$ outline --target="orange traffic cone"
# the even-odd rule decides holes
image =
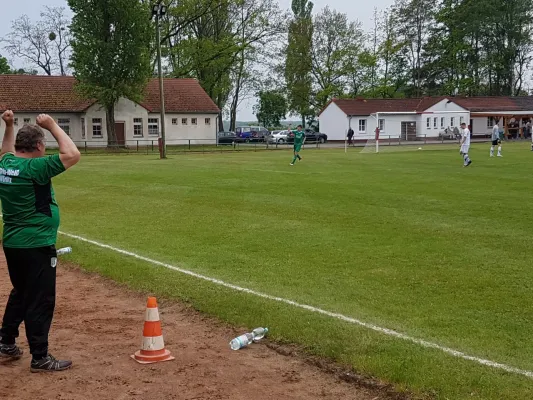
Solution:
[[[158,362],[174,360],[169,351],[165,349],[158,309],[157,302],[155,297],[148,297],[143,334],[143,340],[141,350],[131,356],[133,359],[142,364],[149,364]]]

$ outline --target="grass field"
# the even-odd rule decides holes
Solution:
[[[473,167],[463,170],[457,147],[389,148],[379,155],[352,150],[307,150],[303,162],[289,168],[290,151],[273,152],[182,155],[162,161],[150,156],[93,156],[84,158],[79,166],[54,181],[62,212],[62,230],[245,287],[339,313],[480,357],[526,370],[533,371],[533,342],[531,338],[533,315],[532,223],[533,213],[530,198],[533,176],[530,171],[533,156],[526,143],[505,145],[503,159],[488,159],[488,145],[475,144],[471,153]],[[195,308],[234,324],[251,327],[270,326],[272,339],[301,344],[311,353],[330,358],[417,394],[443,399],[533,399],[533,379],[484,366],[321,315],[240,293],[62,236],[59,243],[75,247],[71,259],[92,270],[144,291],[190,302]]]

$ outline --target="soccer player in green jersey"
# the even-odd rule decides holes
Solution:
[[[298,158],[301,162],[302,158],[299,154],[303,145],[305,141],[305,132],[303,129],[302,125],[298,125],[296,130],[291,130],[289,124],[289,132],[292,132],[294,135],[294,156],[293,160],[290,165],[293,166]]]
[[[20,324],[24,321],[28,341],[32,357],[31,372],[51,372],[69,369],[73,362],[56,360],[48,351],[48,336],[55,308],[57,252],[55,247],[60,219],[51,179],[77,163],[80,158],[80,152],[70,138],[49,115],[42,114],[37,117],[37,125],[24,125],[18,132],[16,138],[14,132],[14,116],[12,111],[7,111],[1,116],[6,126],[0,156],[0,199],[2,204],[3,222],[3,246],[10,278],[13,288],[8,300],[0,332],[0,359],[10,360],[22,358],[23,351],[16,345]],[[45,156],[46,141],[44,132],[41,128],[48,130],[57,141],[59,146],[59,154]]]

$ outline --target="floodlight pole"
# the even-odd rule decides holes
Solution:
[[[166,144],[166,134],[165,111],[164,86],[163,76],[162,72],[161,51],[160,19],[160,17],[166,15],[166,7],[159,3],[153,6],[152,12],[152,16],[155,16],[156,26],[157,55],[158,71],[159,80],[160,98],[160,104],[161,110],[160,115],[161,123],[161,150],[160,155],[161,159],[167,159]]]

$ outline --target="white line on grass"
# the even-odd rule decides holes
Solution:
[[[377,326],[357,319],[304,304],[298,303],[291,300],[270,295],[231,284],[218,279],[212,278],[187,270],[145,257],[129,251],[124,250],[79,236],[66,233],[60,231],[59,233],[70,238],[84,242],[128,256],[159,266],[172,270],[237,291],[249,294],[266,299],[286,304],[309,311],[341,320],[345,322],[353,324],[393,337],[414,343],[426,348],[436,349],[455,357],[475,362],[480,364],[511,373],[533,378],[533,371],[524,370],[504,364],[466,354],[460,351],[456,350],[434,343],[411,337],[393,330]]]

